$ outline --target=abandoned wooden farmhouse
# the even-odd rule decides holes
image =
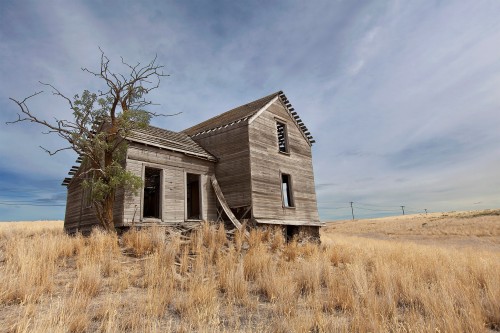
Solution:
[[[126,168],[144,179],[144,189],[137,194],[121,191],[117,194],[114,210],[115,227],[126,228],[133,226],[166,225],[212,221],[230,220],[236,224],[245,220],[250,225],[280,226],[288,236],[299,234],[318,236],[321,224],[318,214],[313,171],[311,148],[314,140],[283,92],[280,91],[228,111],[180,132],[175,132],[151,126],[133,131],[128,138],[128,148],[125,163]],[[68,189],[64,228],[69,233],[88,230],[98,223],[82,187],[78,169],[73,168],[70,174],[74,177],[65,179],[63,183]]]

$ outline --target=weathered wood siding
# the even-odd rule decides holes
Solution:
[[[182,154],[143,145],[130,143],[125,168],[143,178],[145,166],[162,170],[161,175],[162,188],[161,195],[161,219],[157,220],[150,219],[142,220],[142,202],[143,198],[142,189],[135,193],[121,189],[117,191],[113,215],[116,227],[129,226],[133,223],[177,223],[185,221],[185,200],[186,192],[185,177],[186,173],[200,174],[202,218],[206,220],[215,220],[217,216],[215,195],[210,183],[210,176],[214,174],[214,163]],[[72,233],[79,231],[84,232],[90,231],[92,227],[100,225],[91,207],[86,207],[84,198],[85,194],[81,185],[82,179],[74,178],[68,187],[67,201],[64,226],[67,232]]]
[[[84,233],[90,232],[93,227],[100,225],[92,207],[86,204],[85,196],[86,194],[81,185],[83,180],[77,177],[75,177],[68,186],[67,199],[64,223],[64,229],[69,233],[81,232]],[[123,190],[119,190],[116,194],[113,214],[116,226],[121,226],[120,222],[123,215]]]
[[[214,163],[187,155],[140,144],[131,143],[128,148],[126,164],[126,169],[143,178],[145,166],[161,170],[161,219],[142,219],[143,205],[143,192],[124,194],[123,225],[128,226],[137,223],[177,223],[185,221],[186,179],[186,173],[200,174],[202,206],[202,220],[215,220],[217,216],[215,199],[215,195],[209,181],[210,176],[214,173]]]
[[[82,179],[75,177],[68,186],[66,209],[65,213],[64,226],[66,232],[71,233],[81,232],[86,233],[99,224],[99,222],[92,207],[86,205],[85,192],[82,186]]]
[[[268,220],[272,223],[299,224],[319,224],[312,161],[311,148],[292,118],[278,99],[249,124],[250,158],[251,171],[252,175],[251,182],[252,203],[253,215],[255,219]],[[282,201],[280,172],[291,175],[294,204],[295,208],[284,208]],[[289,154],[279,152],[276,124],[277,120],[287,124]]]
[[[247,206],[251,205],[251,200],[249,148],[248,128],[245,122],[241,122],[213,132],[206,133],[192,137],[199,144],[206,150],[218,159],[215,169],[215,172],[218,182],[228,204],[232,208]]]

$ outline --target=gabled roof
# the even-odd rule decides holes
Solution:
[[[147,127],[134,129],[129,135],[127,139],[131,141],[156,147],[179,152],[196,157],[213,161],[216,161],[216,158],[205,150],[185,133],[179,132],[175,132],[148,125]]]
[[[221,114],[182,131],[192,137],[205,133],[217,130],[239,122],[250,120],[252,116],[256,115],[260,111],[276,98],[278,97],[298,127],[302,132],[307,141],[311,144],[315,142],[309,131],[291,105],[282,90],[274,93],[238,107]]]

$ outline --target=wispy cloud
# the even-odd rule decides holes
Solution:
[[[99,61],[98,45],[102,47],[118,70],[121,56],[130,62],[151,60],[155,55],[171,76],[163,80],[160,90],[151,95],[162,113],[184,112],[179,116],[156,120],[154,124],[174,130],[180,130],[236,106],[283,88],[317,141],[313,149],[320,213],[323,218],[348,216],[350,208],[328,209],[348,206],[350,201],[393,207],[404,205],[436,210],[499,207],[500,129],[500,43],[500,3],[485,1],[467,2],[333,1],[303,2],[276,1],[190,3],[171,1],[161,2],[75,1],[2,1],[0,27],[0,141],[0,179],[4,187],[14,189],[25,176],[42,191],[45,187],[38,180],[63,178],[76,157],[71,153],[49,158],[37,146],[60,147],[58,137],[43,136],[37,126],[6,126],[3,122],[13,119],[17,110],[7,97],[22,97],[40,89],[39,80],[52,83],[70,96],[85,89],[98,90],[99,83],[81,71],[80,67],[97,68]],[[30,102],[32,109],[45,118],[67,116],[67,106],[49,93]],[[0,207],[0,220],[19,216],[35,216],[35,209]],[[60,193],[51,188],[32,196],[32,202],[61,201]],[[44,216],[62,218],[62,209],[42,207]]]

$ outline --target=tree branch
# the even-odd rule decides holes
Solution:
[[[56,154],[61,151],[66,150],[73,149],[73,147],[72,146],[58,149],[54,151],[50,151],[47,149],[41,146],[39,146],[40,148],[46,152],[51,156],[55,155]]]

